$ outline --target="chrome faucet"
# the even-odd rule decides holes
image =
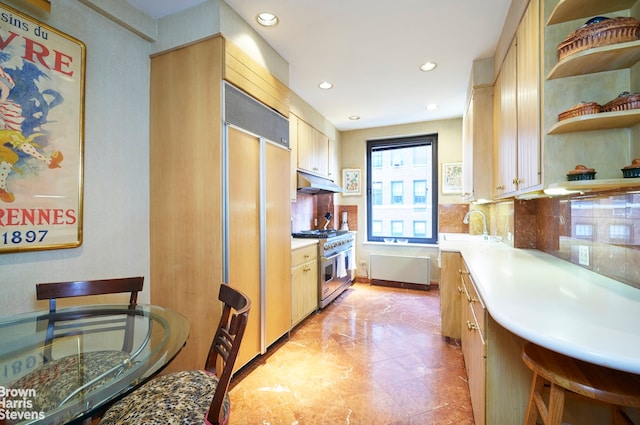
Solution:
[[[480,210],[469,210],[466,214],[463,219],[463,223],[465,224],[469,224],[469,218],[472,213],[478,213],[482,216],[483,224],[483,235],[488,237],[487,222],[486,216],[484,212]]]

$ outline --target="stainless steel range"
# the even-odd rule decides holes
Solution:
[[[309,238],[320,239],[318,256],[319,260],[318,292],[319,304],[319,308],[322,309],[336,298],[350,286],[351,282],[351,270],[355,267],[354,248],[354,234],[347,231],[330,229],[328,230],[313,230],[294,233],[291,235],[296,238]]]

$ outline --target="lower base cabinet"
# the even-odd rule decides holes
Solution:
[[[460,263],[461,338],[462,347],[467,373],[475,425],[504,424],[523,424],[532,376],[530,371],[521,360],[520,354],[525,341],[505,329],[493,320],[477,291],[474,281],[463,259]]]
[[[460,278],[460,270],[461,254],[456,252],[441,251],[440,256],[441,269],[439,291],[440,291],[441,323],[441,333],[444,337],[457,339],[461,339],[461,308],[460,291],[461,287]]]
[[[291,267],[291,327],[295,326],[317,309],[318,303],[318,279],[317,246],[316,244],[292,250]]]
[[[527,341],[507,330],[493,319],[477,292],[473,278],[461,257],[460,264],[461,341],[474,417],[475,425],[523,424],[532,380],[532,372],[526,366],[521,358],[522,349]],[[605,406],[595,404],[576,397],[567,397],[565,401],[565,412],[563,423],[574,425],[612,424],[610,410]]]

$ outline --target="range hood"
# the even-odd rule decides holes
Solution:
[[[297,191],[310,194],[329,193],[342,193],[342,188],[329,179],[321,177],[301,171],[297,171]]]

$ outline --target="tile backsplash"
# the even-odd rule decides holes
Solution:
[[[608,192],[584,196],[576,196],[556,198],[543,198],[531,200],[511,200],[490,205],[490,233],[517,248],[537,249],[635,287],[640,288],[640,234],[640,193]]]

